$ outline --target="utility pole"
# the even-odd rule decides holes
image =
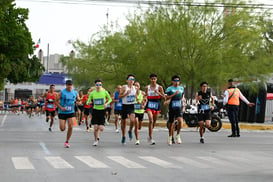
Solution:
[[[49,72],[48,68],[49,64],[49,44],[48,42],[47,49],[47,74]]]
[[[108,21],[109,17],[109,8],[107,8],[106,19],[107,17],[107,34],[108,32],[108,25],[109,21],[108,23],[109,19]]]

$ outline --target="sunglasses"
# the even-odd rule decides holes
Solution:
[[[135,79],[131,77],[129,78],[127,79],[131,81],[132,81],[136,80]]]
[[[179,82],[181,80],[178,79],[176,79],[172,81],[176,82]]]
[[[97,86],[102,86],[102,84],[94,84]]]

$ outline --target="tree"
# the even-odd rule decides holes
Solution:
[[[92,75],[98,75],[109,79],[113,83],[120,82],[120,78],[131,72],[135,73],[137,79],[148,80],[148,75],[152,72],[158,73],[159,77],[159,82],[166,88],[170,82],[171,75],[180,74],[182,82],[187,87],[187,97],[192,98],[200,82],[205,80],[209,83],[211,87],[220,89],[223,84],[230,78],[237,78],[244,81],[261,80],[265,80],[272,71],[273,66],[265,39],[264,32],[270,33],[266,28],[265,24],[272,21],[265,19],[267,12],[260,9],[259,13],[255,11],[258,7],[250,6],[245,7],[243,2],[234,0],[232,3],[232,14],[226,14],[225,10],[231,6],[222,0],[222,8],[212,5],[212,3],[206,3],[201,6],[197,6],[191,1],[185,1],[171,0],[166,3],[152,5],[147,9],[140,9],[130,16],[128,16],[129,24],[125,27],[124,31],[107,33],[101,35],[96,41],[84,46],[78,44],[78,50],[86,50],[78,56],[82,61],[94,64],[100,70],[93,69]],[[78,67],[79,62],[75,62],[71,65]],[[88,68],[87,72],[91,73]],[[148,83],[144,81],[140,83]]]
[[[44,68],[37,57],[33,56],[34,46],[34,42],[32,41],[31,34],[26,26],[25,22],[28,18],[28,10],[21,8],[16,8],[13,0],[0,1],[0,67],[1,73],[0,78],[1,88],[3,88],[4,79],[8,80],[12,83],[17,83],[27,81],[37,81],[44,70]]]

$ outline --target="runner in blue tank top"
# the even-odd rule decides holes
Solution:
[[[67,135],[65,143],[65,147],[68,148],[70,147],[69,142],[70,138],[72,134],[73,126],[73,122],[75,118],[75,109],[74,111],[76,101],[80,100],[79,96],[76,91],[72,89],[73,87],[72,82],[71,80],[67,80],[66,83],[66,88],[61,91],[58,95],[56,101],[56,105],[58,106],[59,110],[59,116],[58,114],[60,125],[60,129],[61,131],[65,131],[66,127],[66,120],[68,124],[68,128]]]
[[[119,117],[120,115],[121,117],[122,105],[122,98],[119,98],[119,96],[121,89],[121,85],[118,85],[116,90],[113,94],[113,99],[114,97],[113,101],[115,104],[114,103],[114,108],[115,120],[116,132],[119,133],[118,125]]]
[[[181,144],[182,141],[181,140],[180,133],[182,121],[183,121],[182,116],[182,111],[184,104],[184,88],[181,86],[179,86],[180,81],[180,77],[177,75],[176,75],[172,77],[172,86],[168,87],[166,90],[166,95],[167,93],[166,99],[169,100],[170,100],[169,107],[169,119],[167,124],[168,124],[169,133],[168,142],[169,145],[172,145],[172,137],[174,133],[174,121],[176,118],[178,123],[176,139],[178,144]]]

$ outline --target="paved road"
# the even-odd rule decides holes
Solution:
[[[66,133],[61,133],[58,128],[58,123],[54,124],[53,132],[48,132],[48,123],[45,122],[44,116],[40,117],[36,116],[30,119],[24,115],[19,116],[10,114],[6,115],[1,114],[0,117],[0,176],[1,182],[16,182],[20,181],[37,182],[60,182],[103,181],[127,181],[131,182],[148,181],[152,182],[165,181],[185,181],[189,182],[204,181],[222,181],[226,182],[235,181],[260,181],[272,181],[273,173],[273,131],[260,131],[246,130],[242,131],[241,138],[226,138],[230,130],[222,130],[216,133],[206,132],[206,144],[200,144],[198,134],[195,129],[189,128],[183,129],[182,134],[183,143],[180,145],[167,146],[167,130],[164,128],[155,128],[154,138],[157,142],[155,146],[151,146],[146,142],[147,132],[147,128],[143,128],[141,132],[141,146],[135,146],[133,141],[128,141],[124,147],[120,143],[120,134],[115,133],[112,125],[106,127],[105,131],[101,136],[101,141],[98,147],[92,147],[93,139],[93,133],[85,132],[83,126],[74,127],[74,132],[70,142],[71,148],[67,149],[63,148],[64,141]]]

